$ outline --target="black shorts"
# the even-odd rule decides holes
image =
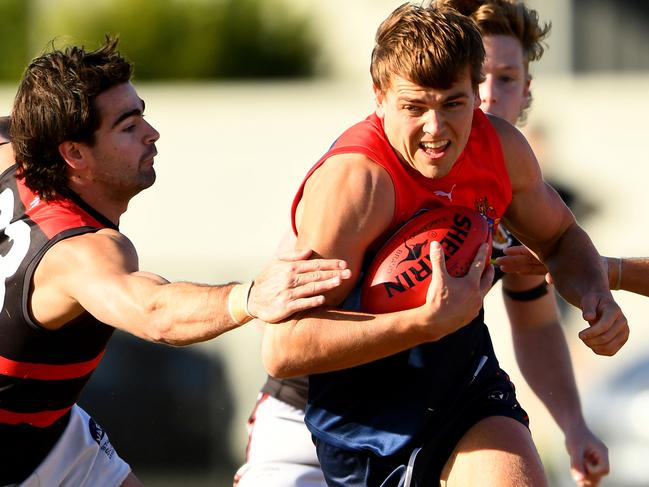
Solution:
[[[443,468],[457,444],[470,428],[483,419],[494,416],[503,416],[513,418],[529,428],[528,416],[517,401],[514,386],[505,372],[498,368],[491,373],[482,375],[458,398],[445,406],[444,411],[438,411],[433,415],[420,444],[407,451],[387,457],[382,457],[369,452],[356,452],[334,447],[315,438],[318,457],[329,487],[428,487],[438,485]]]

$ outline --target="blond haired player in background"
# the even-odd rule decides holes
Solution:
[[[587,427],[582,411],[568,348],[561,325],[554,292],[542,277],[500,274],[502,278],[502,292],[511,327],[517,362],[528,384],[547,408],[563,433],[570,460],[571,473],[576,483],[581,486],[598,485],[602,476],[609,472],[607,448]],[[544,51],[542,43],[551,26],[540,24],[537,12],[517,0],[439,0],[439,3],[448,5],[473,18],[480,28],[486,52],[484,71],[485,79],[480,85],[481,109],[515,124],[523,117],[531,102],[531,82],[530,63],[540,59]],[[494,238],[495,256],[502,255],[502,250],[519,243],[501,224],[500,238]]]

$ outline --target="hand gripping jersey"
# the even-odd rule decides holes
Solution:
[[[49,452],[67,425],[70,410],[101,358],[114,329],[102,323],[85,313],[55,331],[46,330],[33,321],[29,305],[30,288],[35,269],[45,253],[52,245],[64,239],[106,227],[116,228],[113,224],[81,201],[67,199],[44,203],[15,176],[15,167],[10,167],[0,177],[0,302],[2,306],[0,319],[0,486],[24,480]]]
[[[493,373],[499,369],[482,312],[468,325],[436,342],[424,344],[375,362],[335,372],[309,376],[309,398],[305,421],[311,432],[320,440],[339,448],[356,451],[366,450],[381,456],[396,454],[421,442],[452,410],[458,399],[472,382],[474,372]],[[385,168],[392,180],[395,191],[395,212],[388,231],[371,245],[369,251],[378,247],[397,229],[422,209],[452,204],[468,206],[481,212],[495,227],[511,200],[511,187],[497,134],[484,114],[475,109],[471,133],[465,149],[449,173],[443,178],[429,179],[400,161],[386,138],[381,120],[374,114],[347,130],[308,174],[293,202],[293,227],[295,231],[295,211],[302,196],[305,182],[324,161],[337,154],[360,153]],[[362,310],[362,305],[351,294],[344,306]]]

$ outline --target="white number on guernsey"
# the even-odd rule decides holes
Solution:
[[[0,232],[4,232],[7,237],[13,242],[11,247],[6,255],[0,255],[0,279],[2,283],[0,286],[0,305],[4,306],[4,302],[6,289],[6,279],[13,275],[28,252],[30,241],[30,227],[23,221],[18,221],[11,223],[14,205],[14,194],[8,187],[0,195]]]

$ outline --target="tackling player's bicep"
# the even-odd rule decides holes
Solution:
[[[521,133],[514,127],[503,121],[495,121],[494,125],[499,133],[505,161],[512,187],[512,200],[504,216],[508,228],[527,246],[540,256],[545,256],[550,253],[565,230],[575,223],[573,215],[556,191],[544,181],[538,162],[531,148]]]
[[[575,221],[572,214],[553,188],[542,181],[524,192],[514,193],[511,203],[505,215],[505,221],[507,225],[518,238],[522,242],[542,258],[550,254],[561,236]]]
[[[352,272],[352,279],[346,280],[337,288],[326,294],[327,304],[338,305],[352,289],[359,275],[364,255],[369,245],[388,228],[393,216],[394,208],[394,191],[390,178],[383,168],[358,153],[334,156],[325,162],[308,180],[296,213],[296,224],[298,231],[297,248],[312,248],[316,257],[344,259]]]
[[[32,296],[32,309],[37,321],[47,328],[57,328],[65,324],[72,317],[86,311],[102,322],[144,338],[149,338],[147,316],[149,305],[157,287],[168,282],[157,275],[138,271],[137,254],[131,242],[120,233],[112,230],[101,230],[97,232],[70,238],[56,244],[46,254],[35,275],[35,284]],[[56,301],[62,304],[56,306],[45,306]]]

